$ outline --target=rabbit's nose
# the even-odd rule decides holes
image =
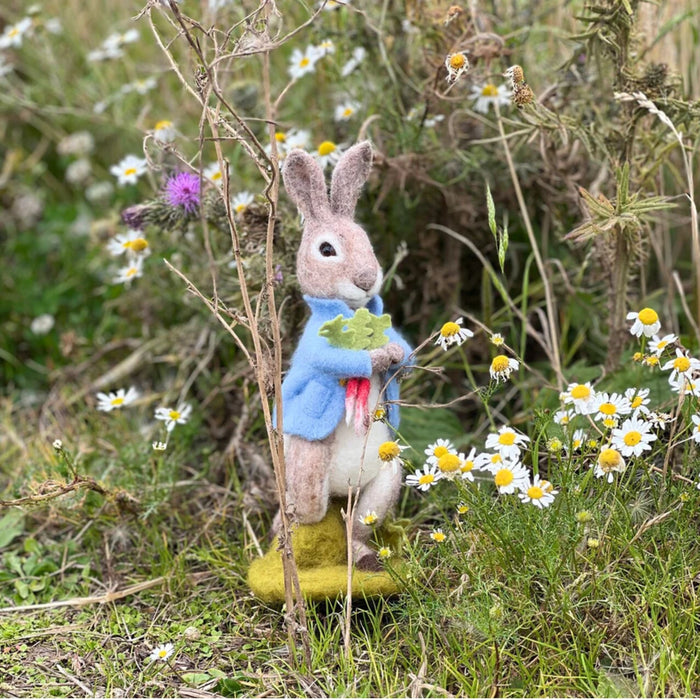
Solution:
[[[376,270],[364,270],[353,278],[353,284],[364,291],[369,291],[375,283],[377,278],[377,274]]]

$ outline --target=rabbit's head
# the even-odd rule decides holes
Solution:
[[[282,173],[286,190],[304,218],[304,229],[297,257],[297,274],[302,293],[315,297],[340,299],[354,309],[364,306],[380,289],[384,277],[366,233],[353,219],[354,210],[362,188],[370,173],[372,161],[372,149],[368,140],[351,147],[340,159],[333,172],[329,199],[323,169],[310,155],[296,148],[287,155]]]

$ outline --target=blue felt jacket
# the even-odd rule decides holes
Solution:
[[[305,296],[305,300],[312,311],[282,385],[284,433],[299,436],[311,441],[323,439],[333,432],[345,414],[345,384],[343,380],[354,377],[370,378],[372,371],[369,351],[344,349],[331,346],[328,339],[318,334],[320,326],[340,315],[349,318],[355,313],[342,300],[317,298]],[[393,327],[385,331],[389,339],[402,347],[405,353],[403,362],[390,368],[382,378],[383,383],[407,360],[412,349]],[[387,407],[387,420],[395,430],[399,427],[399,406],[390,402]],[[399,396],[398,382],[394,379],[388,384],[383,399],[394,402]],[[383,314],[383,302],[379,296],[374,296],[367,304],[367,308],[372,314],[379,315]]]

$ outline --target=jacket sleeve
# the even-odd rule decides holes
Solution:
[[[298,355],[298,360],[309,366],[318,373],[330,375],[338,378],[361,377],[370,377],[372,373],[371,361],[369,352],[364,350],[352,350],[332,347],[325,338],[318,335],[318,328],[308,328],[304,334],[295,355]]]

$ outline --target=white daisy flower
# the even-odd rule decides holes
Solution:
[[[693,424],[692,437],[695,442],[700,444],[700,415],[695,414],[691,416],[691,420]]]
[[[472,85],[470,98],[476,100],[474,107],[474,111],[484,114],[488,114],[491,105],[496,105],[500,107],[509,105],[511,100],[511,92],[504,83],[498,87],[490,83],[482,85]]]
[[[120,389],[116,392],[111,392],[107,394],[101,392],[97,394],[97,410],[107,412],[129,405],[139,398],[139,393],[134,387],[130,387],[128,390]]]
[[[358,103],[354,101],[347,101],[336,106],[334,116],[335,121],[347,121],[352,118],[360,107]]]
[[[660,412],[654,412],[650,411],[645,417],[646,419],[651,425],[653,427],[663,431],[666,427],[666,423],[671,422],[675,420],[671,414]]]
[[[465,456],[463,453],[459,453],[459,458],[461,462],[458,473],[461,478],[465,480],[474,481],[473,471],[476,467],[475,463],[476,455],[476,449],[472,448],[468,455]]]
[[[343,66],[341,70],[341,77],[346,77],[352,73],[362,61],[366,58],[367,52],[365,48],[360,46],[354,48],[350,58]]]
[[[30,329],[32,333],[39,336],[48,334],[53,328],[55,323],[55,319],[53,315],[47,313],[43,313],[33,319],[30,325]]]
[[[459,80],[465,72],[469,70],[470,65],[466,53],[461,52],[446,55],[444,64],[448,73],[447,78],[448,83],[453,84]]]
[[[700,370],[700,361],[695,358],[688,357],[680,348],[676,348],[676,358],[663,365],[662,370],[671,370],[668,383],[672,384],[676,382],[681,375],[691,380],[693,373]]]
[[[231,207],[236,214],[242,214],[246,209],[254,200],[254,194],[248,191],[244,191],[234,195],[231,199]]]
[[[653,336],[649,343],[649,350],[658,357],[659,357],[668,346],[677,342],[679,338],[673,334],[668,334],[661,338],[656,335]]]
[[[656,435],[650,431],[652,427],[651,423],[635,417],[625,420],[620,428],[612,430],[611,442],[612,446],[619,451],[624,456],[639,456],[646,450],[651,450],[651,443],[657,439]]]
[[[311,133],[309,130],[292,128],[286,133],[286,145],[287,149],[299,148],[307,151],[311,145]]]
[[[378,455],[380,459],[387,467],[391,467],[394,471],[403,467],[403,461],[400,455],[408,446],[399,444],[395,441],[386,441],[379,446],[378,451]]]
[[[12,47],[17,47],[21,46],[24,37],[30,30],[32,26],[32,20],[30,17],[26,17],[14,24],[6,26],[2,35],[0,35],[0,49],[4,49]]]
[[[323,4],[324,0],[322,0],[317,4],[323,7],[324,10],[336,10],[350,4],[351,0],[328,0]]]
[[[500,494],[511,494],[518,490],[522,490],[528,486],[530,476],[528,470],[518,461],[513,462],[504,462],[497,470],[493,471],[494,482]]]
[[[498,452],[494,453],[482,452],[475,457],[474,462],[474,468],[491,472],[493,474],[503,466],[505,462],[503,456]]]
[[[140,176],[147,172],[147,160],[134,155],[127,155],[118,163],[110,167],[110,173],[116,177],[120,186],[128,184],[136,184]]]
[[[113,279],[113,284],[118,284],[123,283],[128,284],[134,279],[142,277],[143,273],[143,256],[133,258],[129,265],[123,267],[118,270],[116,275]]]
[[[553,502],[555,497],[559,492],[553,489],[551,483],[545,480],[541,480],[540,476],[536,475],[531,484],[529,481],[521,487],[518,496],[523,503],[531,503],[541,509],[549,506]]]
[[[574,417],[575,413],[569,409],[556,411],[553,417],[553,420],[556,424],[564,426],[568,425]]]
[[[164,661],[172,655],[174,651],[174,645],[171,643],[166,643],[168,644],[158,646],[152,651],[148,658],[151,661]]]
[[[498,451],[504,459],[518,459],[521,447],[525,448],[530,440],[528,436],[518,432],[508,426],[502,426],[497,433],[490,433],[487,437],[484,448]]]
[[[505,340],[502,334],[498,333],[493,333],[490,337],[490,342],[497,347],[499,347],[505,344]]]
[[[448,453],[456,453],[456,449],[451,441],[439,438],[433,443],[429,445],[424,452],[427,456],[427,460],[430,464],[434,464],[436,465],[439,458]]]
[[[682,374],[679,374],[677,379],[673,382],[669,382],[670,387],[673,392],[679,394],[690,394],[696,397],[700,397],[700,381],[695,379],[691,379]]]
[[[148,241],[143,236],[143,232],[136,230],[130,230],[126,233],[118,234],[108,242],[107,247],[108,252],[114,256],[118,256],[124,253],[146,256],[150,253]]]
[[[645,307],[640,312],[629,312],[626,319],[635,321],[630,329],[631,334],[639,337],[643,334],[647,337],[651,337],[658,333],[660,326],[659,318],[657,312],[651,308]]]
[[[434,128],[438,124],[445,120],[445,116],[441,114],[437,114],[430,117],[428,117],[424,120],[423,124],[425,128]]]
[[[313,155],[324,170],[329,165],[334,165],[338,162],[344,151],[344,146],[340,145],[328,140],[327,140],[320,143]]]
[[[336,49],[334,42],[330,39],[325,39],[316,46],[312,47],[312,51],[319,57],[317,58],[322,58],[328,55],[335,53]]]
[[[210,163],[207,167],[203,169],[203,176],[212,182],[220,186],[224,185],[223,184],[223,175],[220,167],[217,161],[213,163]]]
[[[650,390],[646,388],[629,387],[625,392],[625,397],[629,402],[634,415],[641,414],[645,414],[649,413],[648,405],[650,400],[649,397]]]
[[[436,462],[428,462],[431,464],[436,464],[441,473],[444,478],[451,480],[460,475],[460,470],[463,464],[464,459],[464,455],[448,452],[439,457]]]
[[[589,381],[584,384],[576,383],[570,383],[562,397],[565,404],[572,404],[577,414],[587,415],[593,413],[597,410],[596,395]]]
[[[121,47],[126,44],[136,42],[139,38],[139,33],[137,29],[132,28],[122,33],[117,32],[110,35],[104,40],[102,44],[104,48],[117,47]]]
[[[53,448],[58,452],[61,452],[63,449],[63,445],[62,440],[58,439],[55,439],[52,444]]]
[[[434,485],[442,476],[437,466],[426,463],[423,468],[423,470],[417,470],[412,474],[408,475],[405,480],[405,484],[409,486],[414,486],[419,489],[417,490],[426,491]]]
[[[143,79],[138,79],[130,83],[125,84],[121,89],[121,94],[128,94],[134,92],[140,95],[144,95],[157,87],[157,79],[151,75],[150,77]]]
[[[378,519],[379,519],[376,511],[372,510],[371,511],[367,511],[364,515],[360,515],[358,518],[360,523],[367,526],[371,526],[377,523]]]
[[[625,468],[625,461],[621,453],[616,449],[610,446],[603,447],[597,458],[594,473],[595,478],[606,478],[609,484],[613,482],[615,472],[623,472]]]
[[[625,397],[617,393],[609,394],[606,392],[602,392],[596,395],[596,408],[597,412],[593,419],[597,421],[616,421],[621,416],[629,415],[632,411],[629,400]]]
[[[101,47],[91,50],[87,55],[87,60],[91,62],[97,62],[105,60],[111,60],[120,58],[124,56],[124,53],[122,49],[116,46],[109,47]]]
[[[498,355],[493,358],[489,370],[491,379],[495,379],[497,383],[508,380],[511,374],[519,368],[519,362],[513,358],[509,358],[504,355]]]
[[[306,75],[314,72],[316,63],[321,57],[313,46],[309,46],[303,51],[297,47],[291,54],[288,70],[289,76],[293,79],[298,79]]]
[[[572,453],[580,450],[584,445],[586,441],[586,432],[582,429],[576,429],[571,438],[570,448]]]
[[[160,441],[156,441],[152,443],[152,447],[154,451],[165,451],[167,448],[167,443],[165,442]]]
[[[158,420],[163,420],[167,431],[170,432],[179,424],[186,424],[192,411],[191,405],[187,403],[182,403],[178,405],[177,409],[173,409],[168,407],[160,407],[155,410],[155,418]]]
[[[462,327],[463,318],[461,317],[454,322],[451,321],[446,323],[441,327],[438,338],[434,344],[439,345],[446,351],[452,344],[461,345],[466,339],[473,337],[473,332],[468,329]]]
[[[159,120],[155,125],[153,134],[156,141],[163,144],[171,143],[175,140],[177,132],[171,120]]]
[[[437,528],[431,532],[429,536],[434,542],[441,543],[446,540],[446,536],[444,532],[443,532],[441,528]]]

